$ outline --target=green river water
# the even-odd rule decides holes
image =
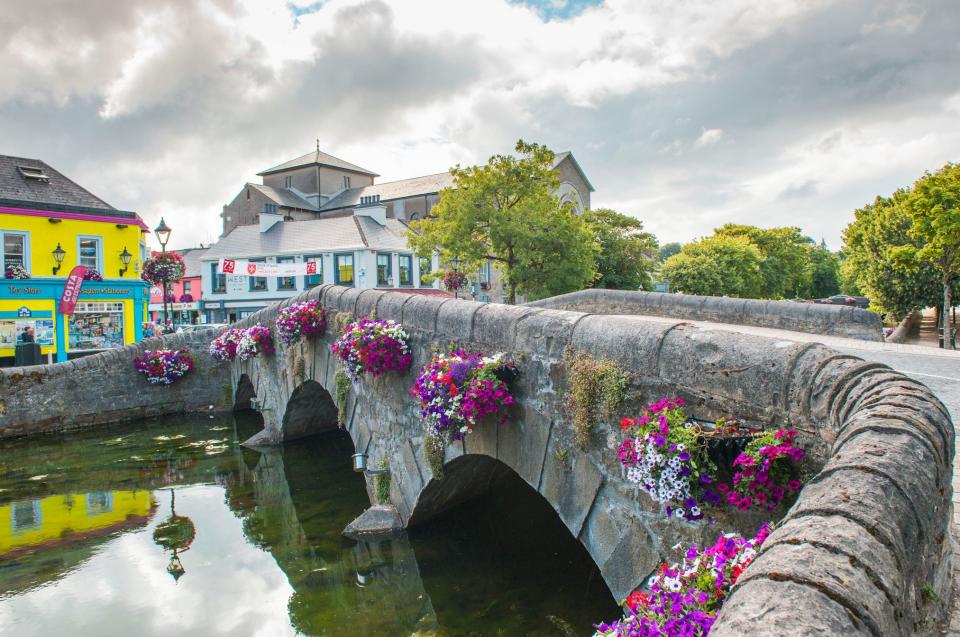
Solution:
[[[398,538],[377,542],[355,542],[342,537],[341,529],[368,506],[363,479],[350,470],[351,441],[340,431],[260,452],[238,445],[259,426],[248,417],[188,417],[149,420],[105,430],[0,443],[0,636],[243,636],[505,636],[590,635],[592,623],[615,617],[619,612],[588,554],[568,532],[550,507],[519,478]]]

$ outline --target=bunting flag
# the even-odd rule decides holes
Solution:
[[[59,314],[69,315],[74,313],[75,308],[87,269],[85,266],[79,265],[73,268],[66,280],[58,309]]]
[[[254,262],[220,258],[218,262],[218,273],[241,276],[258,277],[273,277],[306,276],[318,274],[318,262],[312,261],[293,263],[272,263]]]

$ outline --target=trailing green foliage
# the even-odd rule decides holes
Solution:
[[[342,429],[346,425],[348,401],[351,387],[351,382],[348,376],[342,369],[338,369],[335,375],[335,399],[338,411],[338,424]]]
[[[566,355],[570,386],[568,397],[568,407],[573,415],[574,441],[578,448],[585,451],[589,444],[592,432],[598,422],[602,419],[608,420],[614,417],[616,411],[625,398],[628,381],[626,372],[612,361],[593,358],[585,354],[568,351]]]
[[[354,317],[352,313],[346,312],[337,312],[334,318],[334,320],[338,334],[342,334],[347,326],[354,322]]]
[[[428,431],[424,437],[423,447],[424,455],[430,467],[434,479],[439,480],[443,479],[444,472],[445,440],[442,435],[436,435],[432,432]]]
[[[390,494],[391,478],[390,473],[383,473],[374,476],[374,486],[376,502],[379,504],[386,504],[390,502]],[[377,466],[378,469],[383,470],[389,469],[389,465],[386,459],[381,459]]]

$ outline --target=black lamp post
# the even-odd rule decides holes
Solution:
[[[165,249],[171,233],[171,229],[166,225],[162,217],[160,223],[155,230],[156,235],[161,247],[162,254],[165,254]],[[163,317],[164,323],[163,328],[163,332],[167,331],[168,315],[167,290],[167,280],[165,277],[162,281],[163,307]]]
[[[132,255],[127,250],[125,246],[123,251],[120,255],[120,259],[124,267],[118,271],[121,278],[128,270]]]
[[[452,265],[454,272],[459,272],[459,266],[461,261],[458,256],[454,256],[451,260]],[[459,299],[459,285],[455,290],[455,299]]]
[[[59,272],[66,253],[62,248],[59,241],[56,248],[52,253],[56,266],[52,268],[52,274],[55,275]]]

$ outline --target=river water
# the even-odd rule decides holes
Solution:
[[[238,445],[259,426],[247,416],[227,417],[190,416],[150,420],[105,430],[0,443],[0,634],[18,636],[285,636],[524,636],[589,635],[592,623],[618,615],[618,609],[584,548],[570,536],[551,508],[519,478],[398,538],[377,542],[354,542],[343,537],[340,531],[368,505],[362,477],[350,471],[351,441],[340,431],[261,452]]]

